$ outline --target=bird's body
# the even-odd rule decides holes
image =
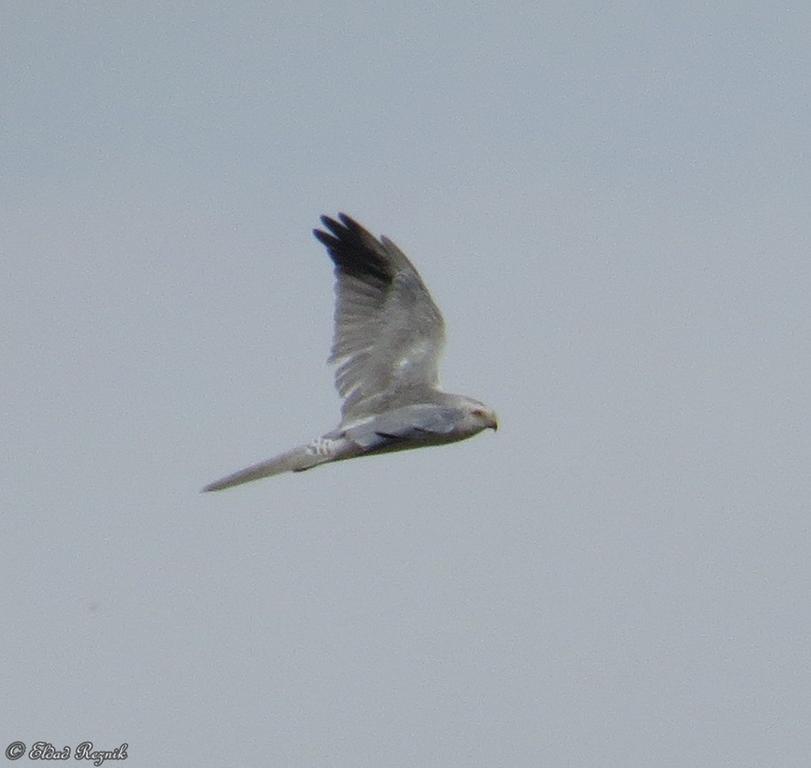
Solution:
[[[378,240],[348,216],[339,213],[340,222],[324,216],[321,221],[329,231],[313,230],[316,237],[325,245],[335,265],[336,281],[335,333],[330,362],[337,363],[336,386],[344,400],[341,423],[335,430],[274,458],[243,469],[203,488],[204,492],[217,490],[288,471],[302,471],[325,463],[379,453],[431,446],[466,439],[486,428],[498,428],[493,410],[474,399],[441,391],[438,382],[438,361],[445,338],[442,316],[413,266],[399,248],[384,236]]]

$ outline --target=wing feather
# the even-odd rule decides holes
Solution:
[[[444,324],[441,314],[416,270],[402,251],[387,237],[376,238],[346,214],[339,214],[338,221],[326,216],[320,218],[327,231],[313,230],[317,239],[324,244],[335,266],[336,284],[335,332],[329,361],[337,364],[335,375],[336,387],[345,400],[343,410],[345,417],[364,400],[389,392],[438,385],[438,362],[444,342]]]

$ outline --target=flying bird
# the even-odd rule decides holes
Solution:
[[[320,217],[325,230],[313,230],[315,236],[326,248],[334,264],[336,301],[334,338],[329,363],[336,363],[335,383],[343,402],[340,426],[309,443],[236,472],[206,486],[202,491],[215,491],[288,471],[300,472],[326,463],[386,452],[432,446],[466,439],[487,428],[497,430],[497,416],[490,407],[469,397],[445,392],[439,387],[438,362],[445,338],[443,318],[415,268],[396,244],[384,236],[377,239],[350,217],[340,213],[337,221],[327,216]]]

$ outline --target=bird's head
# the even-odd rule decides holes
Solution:
[[[466,405],[466,412],[465,419],[472,431],[480,431],[487,428],[493,429],[494,431],[498,429],[498,420],[495,411],[488,406],[478,401],[470,399]]]

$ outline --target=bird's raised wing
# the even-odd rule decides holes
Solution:
[[[314,230],[314,234],[326,247],[335,265],[336,283],[335,331],[330,360],[338,365],[335,375],[336,387],[345,400],[343,410],[345,416],[363,400],[378,395],[413,387],[438,385],[438,361],[444,341],[444,324],[441,314],[417,272],[403,252],[387,237],[376,238],[346,214],[339,214],[339,222],[324,215],[320,220],[328,231]]]

